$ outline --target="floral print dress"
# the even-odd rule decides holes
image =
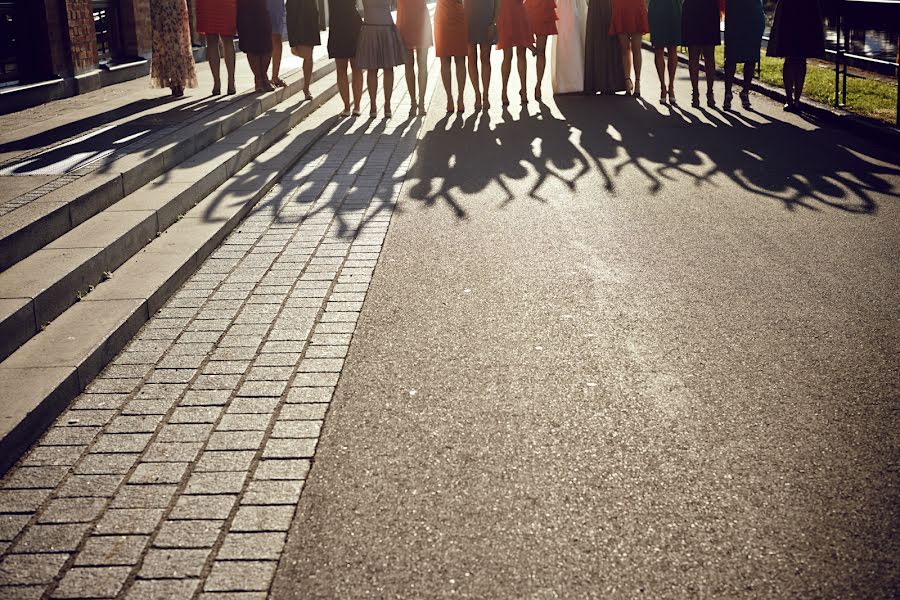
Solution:
[[[184,0],[150,0],[152,35],[151,82],[154,87],[167,87],[180,89],[198,86],[192,50],[187,7]]]

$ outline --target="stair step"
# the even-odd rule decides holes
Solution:
[[[315,111],[304,120],[301,132],[281,138],[189,210],[163,233],[125,261],[109,278],[0,363],[0,444],[0,476],[18,459],[68,405],[92,380],[211,253],[304,153],[334,126],[341,101],[332,94],[322,111]],[[291,123],[299,122],[303,117],[297,112],[285,116]],[[163,182],[159,188],[175,185]]]
[[[331,77],[313,82],[314,100],[301,103],[289,98],[247,124],[217,141],[33,253],[0,274],[0,360],[4,359],[103,280],[105,273],[112,272],[157,236],[175,223],[186,210],[207,196],[285,134],[294,125],[335,94],[337,90]]]
[[[114,161],[6,215],[0,223],[0,273],[113,204],[139,189],[160,175],[258,117],[275,106],[302,92],[302,76],[295,74],[286,78],[288,86],[263,95],[245,94],[232,99],[221,98],[222,107],[213,111],[207,116],[154,143],[152,147],[137,150]],[[324,59],[314,66],[313,81],[320,80],[334,70],[334,61]]]

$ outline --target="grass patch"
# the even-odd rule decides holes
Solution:
[[[887,82],[848,75],[847,82],[847,103],[844,109],[857,114],[891,124],[896,124],[896,110],[898,89],[896,85]],[[834,105],[834,69],[809,63],[803,95],[825,104]],[[779,87],[783,86],[782,71],[783,60],[762,55],[760,80],[768,84]],[[724,66],[724,47],[719,45],[716,49],[716,62],[719,67]]]

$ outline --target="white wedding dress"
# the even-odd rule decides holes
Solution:
[[[576,93],[584,91],[585,42],[587,17],[587,4],[585,0],[558,0],[558,35],[554,37],[551,49],[551,77],[554,94]]]

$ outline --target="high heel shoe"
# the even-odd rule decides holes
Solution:
[[[700,105],[699,94],[697,91],[693,91],[692,94],[691,106],[695,108],[700,108]]]
[[[724,111],[730,111],[732,107],[733,95],[732,91],[727,91],[724,97],[723,106]]]
[[[751,110],[752,108],[749,91],[744,91],[740,93],[740,98],[742,106],[745,110]]]
[[[625,90],[627,95],[632,95],[634,90],[634,84],[631,78],[626,78],[626,90]]]
[[[664,86],[661,90],[659,102],[662,106],[663,105],[667,104],[667,92]]]
[[[707,95],[707,106],[711,108],[715,108],[716,104],[713,92],[708,90]]]
[[[640,82],[638,79],[634,84],[634,88],[633,95],[634,97],[641,98],[641,93]]]

